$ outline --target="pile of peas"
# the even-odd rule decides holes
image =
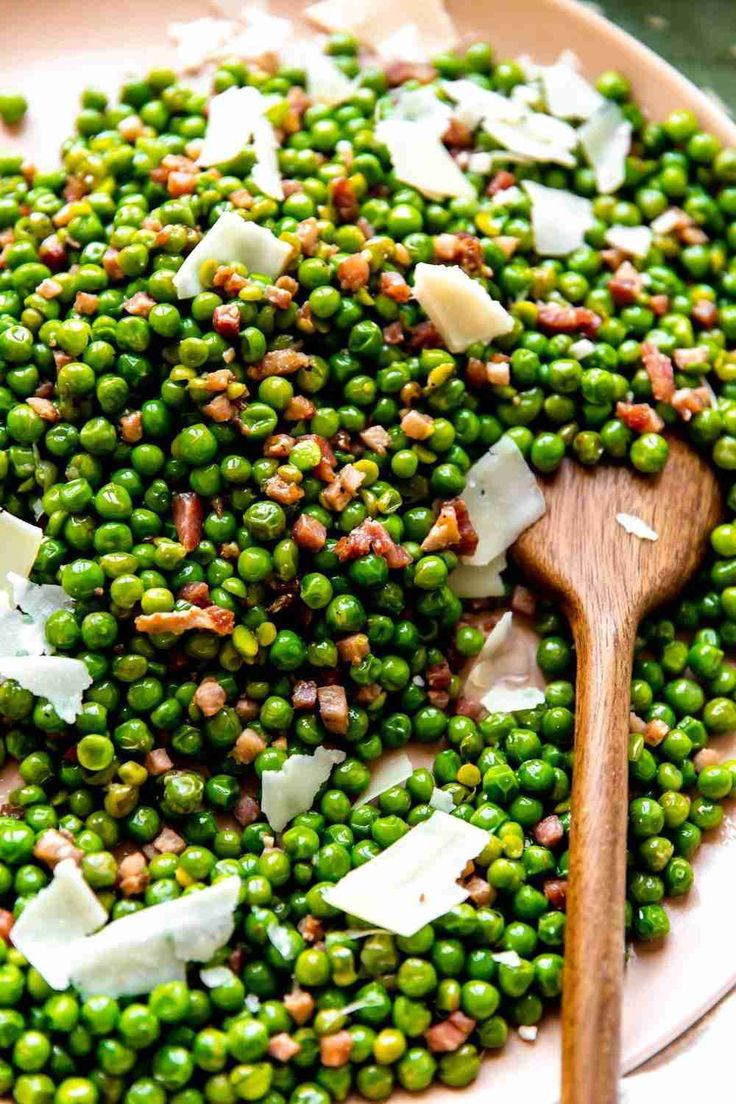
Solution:
[[[54,992],[6,938],[0,941],[0,1092],[23,1104],[331,1104],[354,1091],[380,1102],[395,1088],[468,1085],[477,1075],[484,1050],[502,1048],[511,1028],[535,1025],[561,992],[565,916],[543,889],[566,875],[574,716],[574,658],[568,627],[554,609],[540,604],[536,622],[547,699],[534,711],[474,719],[454,712],[463,662],[479,653],[485,637],[447,585],[455,553],[422,554],[435,500],[462,495],[468,467],[506,432],[537,472],[553,472],[567,454],[587,465],[619,461],[656,473],[667,460],[665,436],[633,433],[614,414],[619,398],[653,399],[640,348],[645,338],[667,353],[698,344],[708,356],[675,378],[679,387],[709,379],[719,399],[681,428],[723,475],[731,518],[736,510],[736,358],[728,350],[736,337],[736,157],[681,110],[662,123],[645,122],[622,75],[605,73],[597,88],[621,106],[635,133],[624,186],[617,195],[596,196],[593,170],[519,166],[515,174],[593,197],[596,222],[583,246],[561,262],[534,255],[527,198],[499,211],[485,194],[486,177],[471,175],[480,198],[433,202],[397,181],[373,131],[375,112],[389,106],[386,74],[358,63],[356,42],[336,35],[328,50],[359,87],[338,107],[311,106],[290,126],[288,91],[305,76],[293,68],[269,75],[236,59],[216,69],[213,92],[250,83],[279,98],[272,119],[285,133],[279,156],[283,176],[301,185],[280,203],[258,193],[249,150],[219,171],[198,171],[193,192],[173,196],[152,174],[167,155],[186,155],[205,132],[207,99],[162,70],[124,85],[118,104],[89,89],[58,171],[37,172],[13,155],[0,156],[0,500],[5,509],[45,528],[32,578],[61,585],[76,604],[49,617],[45,632],[56,653],[83,659],[94,681],[73,726],[11,679],[1,684],[2,755],[17,761],[22,779],[0,819],[0,902],[5,929],[52,876],[33,850],[42,832],[64,829],[82,852],[81,870],[114,919],[236,873],[243,881],[235,934],[211,964],[232,967],[213,989],[196,972],[134,1000]],[[641,625],[631,695],[633,712],[670,728],[658,747],[631,734],[627,928],[637,939],[656,940],[669,931],[664,899],[688,893],[701,835],[718,826],[736,778],[736,764],[697,756],[712,738],[736,728],[736,668],[725,656],[736,641],[736,522],[714,529],[710,559],[679,601]],[[488,904],[463,903],[409,938],[372,931],[326,904],[325,889],[429,816],[435,785],[452,795],[456,815],[488,830],[488,843],[475,866],[489,886]],[[481,280],[513,313],[515,330],[496,345],[510,356],[510,385],[476,389],[466,378],[467,359],[491,354],[482,344],[461,355],[385,342],[384,328],[399,320],[406,335],[422,318],[415,302],[399,303],[379,290],[379,275],[432,260],[435,235],[461,232],[478,237],[489,271]],[[290,699],[296,678],[323,679],[337,668],[348,695],[347,754],[308,812],[296,817],[276,842],[262,819],[243,827],[231,817],[244,783],[329,739],[317,712],[296,712]],[[211,282],[191,301],[178,300],[172,279],[186,254],[243,189],[252,199],[241,211],[293,245],[294,301],[280,309],[264,293],[270,281],[254,272],[231,297]],[[676,204],[705,232],[702,244],[657,237],[644,263],[647,286],[635,305],[616,307],[601,254],[608,225],[647,223]],[[212,603],[234,612],[232,636],[136,632],[135,616],[187,608],[179,593],[189,583],[206,583]],[[412,740],[438,746],[433,766],[356,810],[351,803],[368,785],[371,762]],[[469,77],[506,94],[525,79],[521,68],[480,45],[435,59],[441,77]],[[536,324],[540,299],[590,307],[604,319],[584,364],[571,355],[574,335],[545,336]],[[339,465],[353,461],[365,477],[361,490],[340,514],[327,509],[314,470],[321,457],[308,433],[332,440]],[[399,571],[374,552],[342,565],[334,543],[367,518],[376,517],[413,558]],[[118,885],[119,845],[150,845],[165,827],[176,829],[185,849],[150,857],[143,891],[126,897]],[[208,419],[203,376],[229,363],[242,428]],[[252,381],[247,368],[298,340],[312,359],[296,375]],[[204,510],[202,540],[188,552],[173,526],[172,495],[196,493]],[[468,1040],[452,1053],[431,1053],[426,1029],[457,1010],[476,1021]],[[244,724],[236,706],[244,697],[264,747],[250,768],[230,755]],[[323,522],[329,539],[316,555],[301,549],[290,534],[300,512]],[[408,396],[435,419],[431,438],[415,443],[398,424]],[[347,256],[362,251],[370,258],[371,284],[350,294],[336,273]],[[350,1034],[350,1060],[337,1068],[322,1064],[320,1040],[343,1030]],[[200,681],[211,674],[226,693],[224,708],[205,718],[194,699]],[[277,470],[305,492],[298,506],[284,507],[263,492]],[[450,662],[449,709],[432,703],[424,673]],[[212,325],[215,308],[232,301],[241,315],[240,335],[228,341]],[[351,668],[340,663],[336,640],[364,633],[369,653]],[[298,438],[286,465],[264,454],[264,441],[279,430]],[[300,1047],[287,1063],[269,1056],[269,1039],[286,1032]],[[360,446],[359,433],[374,424],[389,431],[386,454]],[[348,221],[335,204],[335,182],[346,177],[358,205]],[[313,1008],[301,1023],[286,1008],[294,986],[312,996]],[[176,767],[158,778],[146,767],[148,753],[166,746]],[[296,425],[283,417],[295,395],[311,399],[316,412]],[[534,830],[550,814],[559,817],[563,837],[548,848]],[[146,318],[128,313],[123,304],[139,291],[155,301]],[[59,419],[50,422],[25,401],[39,393],[55,403]],[[325,939],[310,945],[298,926],[308,915],[324,925]],[[318,247],[305,257],[298,229],[316,218]],[[140,439],[125,440],[120,418],[140,414]],[[502,235],[519,243],[510,258],[495,241]],[[13,98],[0,102],[4,118],[23,109]],[[654,295],[669,297],[663,316],[649,306]],[[658,404],[667,426],[676,412]]]

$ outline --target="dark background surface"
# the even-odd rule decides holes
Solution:
[[[736,0],[600,0],[594,6],[669,61],[703,89],[715,94],[729,107],[731,114],[736,115]]]

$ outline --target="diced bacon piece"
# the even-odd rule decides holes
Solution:
[[[299,547],[312,552],[318,552],[324,547],[327,537],[327,530],[321,521],[311,515],[304,513],[299,516],[292,529],[292,537]]]
[[[620,248],[609,248],[600,250],[600,255],[601,259],[612,272],[615,272],[626,259],[626,254]]]
[[[650,746],[658,746],[666,737],[671,728],[661,719],[652,719],[646,723],[643,734],[644,742]]]
[[[340,469],[335,480],[323,492],[324,499],[329,508],[340,513],[354,497],[365,478],[365,473],[361,471],[351,464],[346,464]]]
[[[231,204],[237,209],[249,209],[253,204],[253,195],[244,188],[240,188],[229,194],[228,198]]]
[[[664,422],[651,405],[647,403],[638,403],[618,402],[616,406],[616,415],[629,428],[638,433],[658,432],[663,428]]]
[[[668,403],[672,400],[675,391],[673,366],[669,356],[661,352],[656,346],[649,342],[643,342],[642,347],[642,361],[652,386],[652,390],[655,400]]]
[[[220,304],[213,310],[212,321],[213,327],[220,336],[232,340],[238,337],[241,325],[241,315],[237,303]]]
[[[708,329],[712,328],[717,325],[718,319],[718,310],[715,304],[709,300],[705,299],[700,299],[694,306],[692,310],[692,319],[702,327]]]
[[[211,604],[209,593],[209,587],[207,583],[202,581],[185,584],[179,592],[179,597],[192,604],[201,608],[205,608]]]
[[[360,686],[355,695],[356,700],[359,705],[367,707],[372,704],[385,693],[382,687],[377,683],[372,683],[365,686]]]
[[[272,1036],[269,1041],[267,1051],[270,1057],[274,1058],[282,1062],[287,1062],[301,1051],[301,1045],[286,1032],[281,1032]]]
[[[200,683],[194,695],[194,702],[199,708],[205,717],[211,717],[217,714],[226,704],[227,696],[225,689],[213,678],[207,678]]]
[[[131,298],[123,301],[123,308],[128,314],[141,317],[148,318],[151,311],[156,304],[156,300],[143,291],[138,291]]]
[[[325,934],[323,925],[320,920],[310,914],[306,914],[298,923],[297,928],[307,943],[314,943],[323,940]]]
[[[608,284],[608,289],[617,307],[623,307],[637,302],[644,286],[642,275],[629,260],[625,260],[617,267]]]
[[[433,690],[446,690],[450,687],[452,679],[452,672],[446,659],[441,662],[428,666],[425,673],[427,685]]]
[[[118,868],[118,886],[123,896],[128,897],[142,893],[146,888],[149,882],[149,875],[145,856],[142,852],[138,851],[125,856],[120,862]]]
[[[167,825],[153,841],[154,848],[160,853],[172,853],[177,855],[182,853],[186,847],[186,840],[173,829]]]
[[[466,504],[461,498],[456,498],[446,503],[454,508],[460,532],[460,541],[455,551],[460,555],[471,555],[476,551],[479,538],[472,524]]]
[[[542,819],[533,830],[534,839],[541,845],[548,848],[552,848],[558,845],[564,839],[564,829],[562,820],[556,815],[552,814]]]
[[[421,545],[421,549],[426,552],[446,549],[458,544],[460,540],[460,531],[455,511],[453,507],[446,503],[441,506],[440,512],[430,530]]]
[[[128,443],[135,443],[141,440],[143,435],[142,420],[142,416],[140,411],[134,411],[121,416],[119,421],[122,440]]]
[[[234,612],[215,605],[203,608],[193,607],[189,610],[162,612],[138,616],[135,621],[136,630],[143,633],[159,634],[170,633],[177,636],[191,629],[209,631],[222,636],[231,634],[235,624]]]
[[[668,312],[670,307],[669,298],[666,294],[655,294],[650,297],[649,306],[656,317],[661,317]]]
[[[643,734],[646,727],[646,722],[635,713],[632,710],[629,715],[629,733]]]
[[[707,233],[700,227],[693,225],[683,227],[679,235],[681,243],[688,246],[695,245],[701,245],[707,243],[709,239]]]
[[[714,748],[706,747],[699,750],[693,758],[693,764],[698,774],[706,767],[716,765],[721,762],[721,754]]]
[[[303,490],[298,484],[285,480],[280,474],[275,474],[265,481],[264,486],[265,494],[272,499],[284,505],[293,505],[301,499],[305,495]]]
[[[467,149],[471,147],[473,143],[473,138],[472,131],[468,125],[457,118],[453,116],[450,119],[445,130],[442,135],[442,141],[449,147],[453,149]]]
[[[216,423],[224,423],[230,421],[238,410],[225,393],[220,393],[209,402],[202,407],[202,412],[213,421]]]
[[[120,280],[124,279],[124,274],[118,262],[119,251],[112,247],[108,247],[102,258],[102,263],[106,273],[112,280]]]
[[[486,191],[489,196],[493,196],[499,192],[504,191],[516,184],[516,178],[514,174],[507,170],[499,170],[488,184]]]
[[[686,370],[696,365],[708,363],[709,355],[709,347],[702,345],[689,348],[678,348],[673,351],[673,358],[676,366],[682,370]]]
[[[213,278],[213,286],[217,288],[223,288],[228,295],[237,295],[248,283],[248,279],[237,271],[232,266],[224,265],[217,268]]]
[[[37,386],[34,393],[35,397],[48,399],[53,395],[54,389],[54,383],[50,380],[43,380]]]
[[[295,709],[314,709],[317,704],[317,686],[316,682],[309,680],[299,680],[294,685],[292,692],[292,704]]]
[[[54,349],[53,352],[54,361],[57,372],[71,362],[72,357],[58,349]]]
[[[338,177],[331,182],[330,191],[332,204],[335,210],[337,223],[354,223],[360,212],[359,202],[352,183],[347,177]]]
[[[400,423],[402,432],[413,440],[423,441],[428,439],[434,431],[434,419],[429,415],[424,414],[416,410],[409,410],[403,416]]]
[[[203,374],[197,381],[198,385],[205,391],[209,393],[219,393],[227,390],[229,384],[235,380],[235,376],[230,368],[221,368]]]
[[[352,665],[358,664],[370,651],[370,645],[367,635],[363,633],[355,633],[337,641],[337,649],[341,660]]]
[[[320,717],[327,730],[333,734],[346,735],[348,727],[348,706],[346,694],[344,687],[337,685],[319,687],[317,693]]]
[[[319,1044],[320,1048],[320,1059],[323,1066],[329,1068],[340,1068],[349,1062],[353,1042],[351,1034],[346,1030],[341,1030],[333,1034],[321,1036]]]
[[[273,434],[265,440],[264,447],[264,455],[269,458],[278,459],[282,459],[287,458],[295,444],[295,438],[285,433]]]
[[[424,348],[437,348],[443,346],[443,338],[439,332],[431,321],[424,321],[419,323],[411,328],[408,343],[412,350],[420,350]]]
[[[502,252],[507,260],[513,257],[519,246],[520,239],[514,236],[506,235],[500,235],[493,239],[495,244]]]
[[[99,295],[87,292],[81,291],[76,294],[74,302],[74,311],[85,316],[91,316],[97,312],[99,300]]]
[[[49,400],[50,399],[31,396],[26,399],[27,403],[43,421],[50,423],[54,423],[58,422],[60,415],[56,406]]]
[[[511,601],[511,608],[513,612],[524,614],[531,617],[535,615],[537,603],[535,594],[526,587],[521,585],[516,585],[513,590]]]
[[[699,413],[711,405],[711,396],[709,390],[705,387],[685,388],[676,390],[672,400],[672,405],[685,422],[689,421],[693,415]]]
[[[411,289],[404,278],[399,272],[391,271],[386,271],[381,274],[379,282],[379,288],[380,292],[395,301],[401,303],[407,303],[411,297]]]
[[[447,1053],[456,1051],[467,1039],[474,1029],[476,1021],[458,1010],[450,1015],[447,1019],[430,1027],[424,1034],[426,1040],[430,1050],[437,1053]]]
[[[318,465],[313,469],[313,474],[322,481],[330,483],[336,478],[335,474],[333,470],[336,463],[336,458],[333,450],[329,442],[322,436],[315,434],[307,434],[300,438],[300,440],[317,442],[322,455],[322,459]]]
[[[510,366],[508,360],[504,359],[496,359],[494,358],[487,362],[485,366],[487,379],[490,384],[496,386],[508,386],[510,382]]]
[[[290,306],[293,296],[287,289],[278,287],[274,285],[269,285],[264,290],[264,299],[279,310],[286,310]]]
[[[174,495],[172,499],[172,512],[174,525],[179,541],[188,553],[197,548],[201,540],[204,515],[203,505],[198,495],[193,492],[182,492]]]
[[[253,729],[245,728],[238,737],[233,748],[232,755],[236,762],[247,765],[253,763],[255,760],[267,746],[265,741],[261,735]]]
[[[539,306],[537,320],[539,327],[544,331],[551,334],[562,333],[570,334],[579,332],[589,337],[594,337],[601,322],[601,318],[591,310],[585,307],[565,306],[555,303],[544,303]]]
[[[394,541],[383,525],[375,519],[367,519],[337,542],[334,550],[340,561],[349,561],[365,555],[371,550],[385,559],[391,569],[403,568],[411,562],[410,554]]]
[[[260,815],[260,807],[258,803],[251,795],[243,794],[236,804],[233,810],[233,815],[235,819],[242,827],[246,827],[259,819]]]
[[[434,240],[434,255],[435,259],[444,263],[458,264],[469,273],[476,273],[481,271],[485,263],[482,244],[478,238],[473,235],[461,231],[456,234],[444,233],[437,236]]]
[[[56,234],[51,234],[43,240],[38,248],[39,260],[46,265],[53,271],[60,271],[65,265],[67,261],[66,246],[60,240]]]
[[[70,833],[64,830],[48,829],[39,836],[33,849],[33,853],[35,857],[53,869],[58,863],[66,859],[72,859],[76,865],[80,865],[84,852],[76,847],[73,837]]]
[[[487,363],[475,357],[469,357],[466,365],[465,376],[466,381],[472,388],[480,388],[489,383],[488,370]]]
[[[373,425],[360,432],[361,439],[368,448],[380,455],[386,455],[387,450],[391,442],[391,437],[384,427],[379,425]]]
[[[0,908],[0,940],[7,945],[10,941],[10,935],[14,922],[14,916],[12,912],[4,908]]]
[[[402,322],[398,319],[383,328],[383,337],[386,344],[391,345],[398,345],[403,341],[404,333]]]
[[[85,181],[80,177],[72,175],[68,178],[62,194],[67,203],[77,201],[85,196],[90,191]]]
[[[299,395],[295,395],[290,401],[284,412],[284,418],[288,421],[301,421],[312,417],[316,410],[314,402],[305,396]]]
[[[442,711],[446,711],[449,705],[450,699],[449,693],[447,691],[429,690],[427,694],[428,699],[431,705]]]
[[[315,1007],[315,1003],[314,999],[309,992],[299,989],[294,989],[293,991],[284,995],[283,999],[283,1003],[287,1011],[296,1024],[300,1026],[304,1024],[312,1017]]]
[[[361,252],[349,256],[339,264],[337,272],[340,284],[343,290],[352,292],[366,286],[369,280],[371,271],[368,259]]]
[[[256,718],[259,714],[260,708],[256,701],[244,695],[237,700],[235,707],[236,713],[240,720],[246,723]]]
[[[166,748],[162,747],[156,747],[151,750],[146,757],[145,762],[145,766],[148,774],[157,777],[166,773],[173,768],[173,763]]]
[[[480,719],[484,712],[483,707],[480,703],[460,696],[455,703],[455,714],[463,716],[468,716],[477,721]]]
[[[167,191],[172,198],[178,198],[184,195],[193,194],[196,189],[197,181],[199,174],[175,171],[169,174],[166,183]]]
[[[396,87],[410,80],[414,80],[421,84],[430,84],[435,78],[438,71],[428,62],[423,61],[395,60],[388,63],[385,67],[386,78],[391,87]]]
[[[487,880],[475,875],[464,883],[471,899],[476,907],[485,907],[491,904],[494,896],[492,888]]]
[[[63,285],[53,278],[46,278],[39,283],[36,289],[36,293],[46,300],[53,300],[63,293]]]
[[[319,238],[319,226],[316,218],[312,216],[300,222],[297,227],[296,233],[301,245],[302,252],[305,256],[309,257],[314,254]]]
[[[549,879],[544,883],[543,890],[545,896],[554,910],[565,910],[567,891],[567,878],[561,879]]]
[[[250,378],[258,381],[273,376],[287,376],[295,373],[309,365],[311,359],[305,353],[293,348],[287,348],[268,352],[259,363],[248,368],[247,372]]]

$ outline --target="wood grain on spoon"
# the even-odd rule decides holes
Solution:
[[[560,601],[570,621],[577,653],[576,729],[563,1005],[562,1104],[615,1104],[619,1076],[621,996],[623,978],[630,680],[637,624],[646,613],[679,591],[694,571],[706,549],[709,533],[721,515],[722,503],[717,479],[709,465],[680,440],[671,440],[669,461],[660,476],[640,476],[627,468],[603,466],[591,471],[566,460],[556,475],[543,485],[548,511],[516,544],[513,554],[526,574]],[[638,516],[658,533],[655,543],[628,534],[614,519],[620,511]]]

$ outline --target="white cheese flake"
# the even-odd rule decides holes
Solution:
[[[625,177],[626,159],[630,151],[632,131],[631,124],[625,119],[619,106],[607,100],[583,125],[578,132],[580,143],[595,173],[598,190],[603,194],[614,192],[623,184]]]
[[[508,549],[521,533],[541,517],[546,511],[545,501],[534,476],[518,447],[509,435],[505,435],[468,470],[462,498],[468,510],[471,522],[479,538],[476,550],[471,556],[463,557],[463,562],[475,566],[488,565]]]
[[[69,950],[71,982],[85,995],[102,994],[114,997],[133,996],[149,992],[158,984],[171,980],[185,980],[188,961],[207,962],[230,938],[234,929],[234,910],[238,902],[241,884],[239,876],[231,876],[201,890],[193,890],[174,900],[146,908],[114,921],[98,932],[74,943]]]
[[[107,919],[107,913],[72,859],[65,859],[55,867],[53,881],[30,900],[13,926],[10,935],[11,941],[53,989],[64,990],[69,984],[70,958],[68,952],[69,947],[101,927]]]
[[[658,533],[638,516],[632,514],[621,512],[616,515],[616,520],[620,526],[622,526],[627,533],[636,537],[642,540],[648,540],[653,542],[658,540]]]
[[[206,166],[221,164],[235,158],[247,144],[252,143],[255,163],[250,175],[259,189],[271,198],[283,199],[283,188],[278,163],[278,143],[274,128],[267,115],[269,101],[255,87],[248,86],[227,89],[210,100],[207,128],[198,160],[199,164]]]
[[[539,74],[548,111],[553,115],[565,119],[588,119],[605,101],[599,92],[564,58],[560,58],[554,65],[539,67]]]
[[[38,655],[21,656],[0,656],[0,680],[12,679],[35,695],[47,699],[62,720],[71,725],[81,711],[83,693],[92,683],[92,679],[84,662],[78,659],[60,656]]]
[[[308,51],[303,62],[306,78],[306,90],[313,102],[334,106],[343,103],[353,95],[357,87],[356,82],[348,78],[332,58],[318,51]]]
[[[371,776],[368,787],[354,802],[355,808],[368,803],[378,797],[387,790],[404,782],[412,775],[414,768],[410,759],[401,748],[384,754],[370,765]]]
[[[403,60],[424,60],[451,48],[458,41],[458,34],[442,0],[403,0],[400,4],[393,0],[321,0],[306,7],[305,15],[326,32],[351,32],[363,43],[374,48],[382,57],[392,60],[398,56]]]
[[[433,790],[428,803],[432,808],[448,814],[452,813],[455,807],[455,803],[450,793],[442,789],[435,787]]]
[[[51,614],[63,610],[71,611],[74,607],[74,600],[66,594],[62,587],[54,584],[36,584],[21,575],[11,572],[8,577],[14,602],[23,612],[35,620],[45,622]]]
[[[292,251],[291,246],[277,237],[269,230],[252,221],[246,221],[234,212],[225,212],[186,258],[174,277],[174,284],[179,298],[192,298],[203,290],[198,274],[204,261],[212,260],[221,263],[238,262],[244,264],[248,270],[274,278],[280,275]]]
[[[198,19],[184,22],[171,22],[168,27],[168,34],[174,42],[179,64],[184,71],[194,72],[200,68],[212,57],[217,55],[236,30],[238,25],[231,20],[206,16]]]
[[[460,562],[448,578],[448,584],[451,590],[460,598],[475,598],[498,597],[504,595],[504,586],[502,575],[507,566],[505,553],[501,553],[487,564],[477,566]]]
[[[43,622],[36,621],[24,615],[17,609],[11,607],[10,601],[5,591],[0,590],[0,656],[10,657],[31,656],[38,656],[48,653],[51,649],[46,639]]]
[[[17,517],[5,510],[0,510],[0,588],[11,594],[11,588],[7,577],[12,573],[27,578],[33,566],[43,538],[43,530]]]
[[[251,3],[246,5],[241,3],[240,10],[236,12],[239,24],[235,33],[226,37],[218,56],[239,57],[245,59],[257,59],[269,53],[278,54],[293,35],[293,26],[291,20],[270,14],[266,5]]]
[[[491,206],[502,208],[516,204],[524,200],[524,194],[518,186],[514,185],[500,190],[491,197]]]
[[[575,359],[580,360],[584,359],[594,353],[596,349],[595,343],[587,338],[581,338],[572,344],[568,351],[569,355]]]
[[[207,967],[199,971],[199,977],[205,987],[210,989],[229,984],[236,975],[228,966],[221,965],[219,966]]]
[[[375,138],[387,147],[392,163],[395,176],[401,182],[416,188],[429,198],[460,197],[476,198],[476,191],[440,140],[432,121],[410,121],[399,118],[390,117],[379,122],[375,129]]]
[[[526,1042],[532,1042],[536,1041],[538,1034],[538,1025],[520,1025],[518,1028],[519,1037]]]
[[[468,890],[456,881],[468,861],[477,857],[488,843],[488,832],[440,811],[435,811],[429,819],[420,823],[375,858],[351,871],[337,883],[327,888],[324,895],[329,904],[365,921],[400,935],[408,937],[467,898]]]
[[[488,635],[466,681],[464,694],[474,700],[478,698],[483,706],[491,713],[505,713],[534,708],[545,701],[544,692],[533,684],[524,653],[512,646],[512,612],[505,612]]]
[[[479,282],[473,279],[460,267],[432,264],[421,262],[415,268],[414,296],[441,335],[450,352],[461,352],[476,342],[486,343],[511,331],[514,325],[513,319],[500,302],[493,299]]]
[[[645,258],[652,245],[653,234],[651,228],[644,226],[635,226],[613,225],[606,231],[605,238],[607,244],[614,248],[619,249],[625,254],[638,258]]]
[[[439,139],[446,130],[453,113],[450,105],[438,98],[436,86],[432,84],[408,89],[401,88],[393,95],[390,113],[387,118],[423,124],[433,130]]]
[[[310,809],[316,794],[329,777],[334,766],[344,761],[346,754],[342,751],[318,747],[313,755],[291,755],[278,771],[264,771],[261,778],[262,793],[261,802],[262,813],[274,831],[279,832],[297,815]]]
[[[566,190],[547,187],[532,181],[524,181],[523,186],[532,201],[531,218],[536,252],[543,256],[566,256],[585,244],[585,234],[595,223],[592,202],[588,199],[574,194]]]

